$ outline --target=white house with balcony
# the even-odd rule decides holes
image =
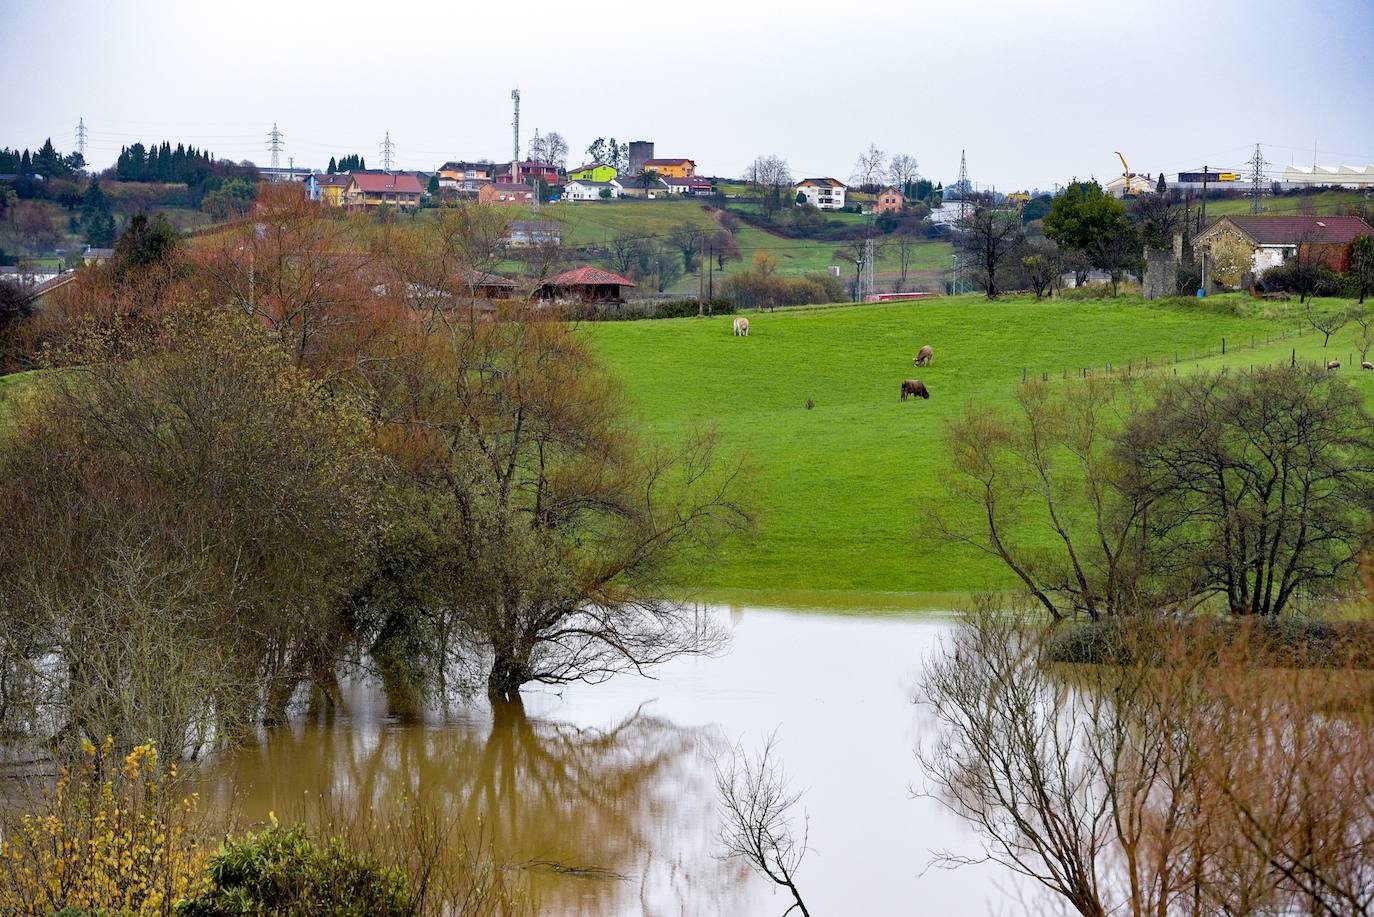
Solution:
[[[844,209],[846,196],[846,185],[837,179],[826,177],[820,178],[805,178],[796,185],[796,191],[805,197],[806,202],[821,210],[836,211]]]

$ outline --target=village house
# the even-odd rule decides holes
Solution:
[[[350,172],[345,199],[347,209],[354,211],[365,210],[370,211],[384,205],[397,210],[408,211],[417,209],[424,189],[415,175],[403,173],[367,172]]]
[[[804,197],[806,202],[820,210],[835,211],[843,209],[845,205],[846,185],[838,180],[830,177],[805,178],[796,185],[796,191]]]
[[[575,202],[584,201],[594,201],[621,197],[621,187],[615,180],[601,181],[595,181],[587,179],[575,179],[568,182],[563,189],[561,195],[562,200]]]
[[[1305,255],[1311,252],[1315,258],[1333,270],[1341,272],[1349,269],[1350,243],[1359,236],[1374,235],[1374,229],[1357,217],[1334,216],[1268,215],[1224,215],[1195,239],[1194,248],[1205,252],[1224,239],[1237,240],[1250,248],[1252,256],[1252,273],[1257,276],[1301,252]]]
[[[662,178],[673,177],[683,178],[693,176],[696,168],[695,161],[688,159],[660,158],[652,158],[644,161],[642,170],[652,170]]]
[[[894,213],[899,212],[905,207],[906,202],[904,194],[894,186],[887,186],[878,192],[872,208],[874,214]]]
[[[619,275],[588,265],[579,268],[557,275],[541,283],[536,291],[537,298],[545,301],[591,303],[622,303],[626,290],[635,288],[636,283]]]
[[[681,194],[691,196],[713,194],[713,186],[709,180],[697,176],[679,177],[674,176],[661,179],[671,194]]]
[[[570,181],[585,180],[606,184],[618,176],[618,170],[613,166],[602,164],[587,164],[571,169],[568,174]]]
[[[450,161],[441,166],[438,171],[440,176],[441,187],[445,187],[444,182],[447,180],[455,185],[464,180],[493,180],[497,174],[498,168],[495,163],[488,161],[469,162],[465,161]]]
[[[558,185],[564,183],[558,168],[555,164],[533,161],[516,161],[509,164],[507,168],[496,176],[495,181],[499,183],[524,183],[534,185],[541,179],[550,185]]]
[[[542,245],[560,245],[562,241],[562,225],[559,221],[531,220],[512,220],[507,222],[506,239],[507,245],[512,248],[527,248]]]
[[[646,184],[642,178],[636,177],[634,178],[618,178],[612,181],[612,185],[620,189],[619,196],[625,197],[653,199],[670,193],[667,185],[663,179],[659,178],[651,180]]]
[[[534,205],[537,201],[537,193],[529,185],[493,182],[483,185],[478,192],[478,202],[484,204],[509,205]]]
[[[332,207],[343,207],[350,182],[349,173],[341,173],[325,174],[317,173],[308,177],[305,182],[308,197],[312,200],[318,201]]]

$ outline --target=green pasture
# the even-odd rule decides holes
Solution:
[[[992,411],[1009,405],[1025,372],[1061,381],[1067,376],[1167,363],[1166,373],[1288,360],[1295,348],[1299,360],[1341,359],[1343,373],[1374,394],[1374,373],[1360,374],[1350,325],[1323,350],[1319,334],[1300,334],[1296,307],[1260,303],[1235,294],[1198,303],[1184,299],[1152,304],[1139,299],[1037,302],[1025,296],[990,303],[973,295],[914,303],[802,309],[752,315],[749,338],[733,337],[730,317],[584,325],[595,350],[623,380],[648,438],[669,440],[696,426],[714,426],[728,446],[746,454],[757,475],[756,501],[763,513],[754,540],[732,549],[722,566],[705,574],[702,585],[714,590],[842,590],[925,593],[975,590],[1008,585],[1007,573],[998,564],[967,550],[943,545],[930,520],[943,503],[941,430],[966,404]],[[903,378],[921,378],[933,393],[930,401],[898,400]],[[916,369],[911,359],[925,342],[935,347],[934,365]]]

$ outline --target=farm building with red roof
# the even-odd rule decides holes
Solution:
[[[1344,216],[1272,215],[1224,215],[1196,239],[1194,247],[1205,252],[1224,240],[1237,241],[1250,247],[1253,260],[1253,273],[1256,277],[1300,253],[1310,253],[1333,270],[1343,272],[1350,268],[1350,244],[1359,236],[1374,235],[1374,229],[1358,217]]]
[[[611,272],[587,265],[555,276],[541,283],[536,291],[539,299],[566,302],[601,303],[619,303],[624,301],[624,292],[637,286],[633,281]]]

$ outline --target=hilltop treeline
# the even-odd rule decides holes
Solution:
[[[22,150],[5,148],[0,148],[0,174],[17,174],[22,175],[37,174],[46,178],[66,176],[80,171],[86,165],[80,153],[73,153],[63,156],[54,146],[49,137],[35,153],[26,148]]]
[[[210,152],[179,144],[174,149],[167,140],[159,144],[154,143],[147,147],[140,143],[121,148],[115,167],[115,177],[121,181],[148,182],[183,182],[189,185],[196,183],[213,171],[215,160]]]

